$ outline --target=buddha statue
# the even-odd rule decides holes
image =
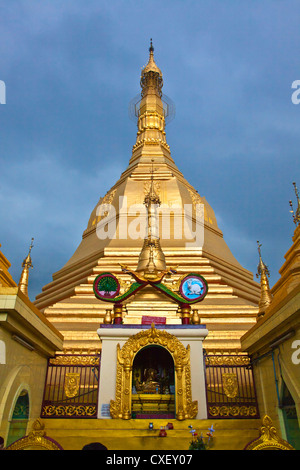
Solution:
[[[160,393],[160,385],[157,379],[157,373],[156,369],[150,368],[146,369],[145,369],[144,373],[145,381],[141,383],[137,379],[135,383],[135,385],[137,392],[142,393],[152,393],[150,394]]]

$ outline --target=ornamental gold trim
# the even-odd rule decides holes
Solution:
[[[238,418],[250,417],[254,418],[257,417],[258,413],[257,407],[253,405],[233,405],[229,406],[225,405],[219,406],[209,406],[208,411],[209,416],[217,418],[233,417]]]
[[[213,355],[209,355],[209,354],[205,356],[205,365],[208,366],[243,366],[250,365],[251,360],[249,356],[247,355],[232,355],[228,354]]]
[[[24,438],[19,439],[7,447],[6,450],[31,450],[39,448],[46,450],[62,450],[62,448],[52,439],[46,436],[45,427],[43,422],[39,419],[35,420],[32,426],[32,431],[28,435],[23,437]]]
[[[67,355],[60,355],[62,356],[57,356],[54,358],[50,358],[49,363],[50,365],[77,366],[98,366],[99,364],[99,356],[89,356],[81,355],[83,356],[73,355],[75,356]]]
[[[145,347],[151,345],[156,345],[165,348],[171,355],[174,361],[175,377],[175,406],[176,419],[180,420],[189,419],[194,419],[198,411],[198,401],[192,401],[191,386],[190,357],[190,346],[185,347],[175,336],[165,331],[155,329],[154,324],[152,324],[151,329],[142,331],[129,338],[122,348],[117,344],[117,365],[116,388],[116,399],[110,401],[110,413],[113,419],[131,419],[132,401],[132,370],[134,358],[139,351]]]
[[[234,373],[223,373],[222,376],[223,387],[225,394],[228,398],[234,398],[237,396],[238,392],[238,384],[237,375]]]
[[[74,398],[77,394],[79,389],[80,381],[80,373],[67,373],[66,372],[65,377],[64,391],[67,398]]]
[[[278,436],[277,431],[271,419],[268,415],[265,415],[262,421],[262,425],[260,429],[260,437],[249,443],[245,448],[245,450],[295,450],[289,443]]]
[[[89,418],[96,417],[97,411],[96,405],[75,405],[68,404],[64,405],[44,405],[42,409],[42,414],[41,414],[43,418],[67,418],[72,417],[85,418]]]
[[[185,272],[184,274],[180,275],[178,279],[173,281],[173,282],[168,286],[170,290],[172,290],[174,292],[179,292],[179,290],[181,283],[183,280],[187,275]]]

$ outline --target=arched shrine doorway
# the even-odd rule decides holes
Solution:
[[[185,347],[175,336],[165,331],[158,330],[152,325],[151,329],[144,330],[130,337],[121,348],[119,343],[117,347],[116,395],[115,400],[110,400],[110,413],[112,418],[131,419],[134,413],[132,407],[133,385],[133,367],[137,356],[136,364],[149,354],[148,359],[151,360],[151,352],[154,352],[154,347],[159,347],[154,354],[165,354],[165,358],[171,356],[174,366],[174,404],[175,418],[179,420],[190,419],[195,418],[198,412],[198,401],[192,401],[191,388],[190,351],[190,346]],[[158,382],[152,375],[150,380]],[[151,346],[150,353],[147,350],[147,346]],[[142,351],[141,355],[137,354]]]
[[[153,345],[149,345],[139,351],[134,358],[132,369],[132,418],[145,418],[149,419],[162,418],[175,418],[175,374],[174,361],[169,351],[161,346]]]

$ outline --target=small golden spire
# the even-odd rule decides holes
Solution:
[[[256,277],[258,278],[260,275],[261,294],[259,304],[259,311],[257,316],[257,320],[261,319],[264,316],[266,309],[270,304],[272,300],[272,296],[270,292],[268,277],[270,277],[270,273],[268,268],[265,264],[262,259],[261,252],[261,244],[257,241],[258,246],[259,260]]]
[[[24,260],[22,264],[22,268],[23,268],[18,286],[21,292],[27,296],[28,298],[28,286],[29,272],[29,268],[33,268],[31,257],[31,251],[33,246],[33,242],[34,238],[32,238],[27,257]]]
[[[149,191],[146,195],[144,199],[144,203],[147,208],[148,212],[148,218],[149,216],[149,209],[151,210],[152,203],[156,206],[161,204],[160,197],[156,194],[154,184],[154,174],[155,170],[153,164],[154,164],[154,160],[152,158],[151,163],[151,168],[150,172],[151,172],[150,186]]]
[[[300,223],[300,202],[299,193],[295,182],[293,182],[293,184],[296,196],[297,202],[297,207],[296,212],[294,212],[293,207],[292,201],[290,199],[289,203],[291,208],[291,211],[290,211],[293,215],[293,220],[296,226],[298,226]]]
[[[159,234],[158,221],[157,208],[161,203],[159,196],[156,194],[154,186],[154,170],[153,166],[154,160],[151,160],[152,165],[151,170],[150,188],[144,199],[144,203],[147,209],[147,234],[140,254],[137,268],[137,272],[143,271],[145,279],[152,279],[157,278],[158,274],[166,269],[165,257],[160,245]]]

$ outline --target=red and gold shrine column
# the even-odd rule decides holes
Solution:
[[[114,324],[122,324],[122,305],[121,303],[118,303],[114,304]]]
[[[190,324],[190,321],[191,309],[190,305],[186,304],[181,304],[181,312],[182,324]]]

